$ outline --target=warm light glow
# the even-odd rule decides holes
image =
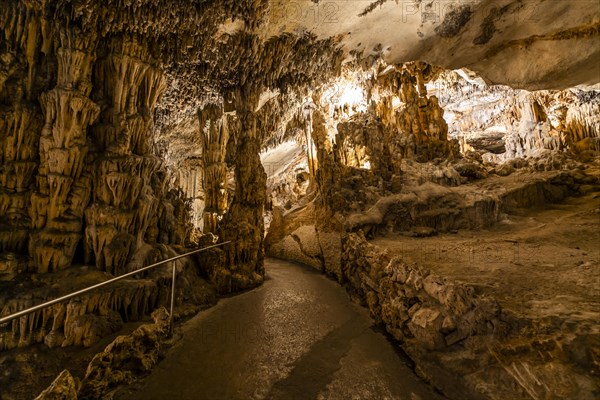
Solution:
[[[393,96],[392,101],[392,108],[395,110],[404,104],[400,99],[398,96]]]
[[[328,89],[324,91],[321,100],[321,105],[329,104],[341,109],[344,109],[342,118],[348,118],[358,112],[363,112],[367,110],[367,105],[366,94],[365,92],[357,80],[343,79],[331,85]],[[330,110],[333,114],[333,109]]]
[[[348,86],[344,87],[341,93],[339,100],[339,104],[342,106],[347,104],[353,106],[358,105],[364,101],[364,92],[359,88],[355,86]]]
[[[366,161],[362,166],[361,168],[363,169],[370,170],[371,168],[371,166],[370,161]]]

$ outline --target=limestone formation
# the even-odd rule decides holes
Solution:
[[[100,108],[90,100],[92,64],[95,58],[94,45],[81,40],[80,31],[66,32],[60,40],[60,47],[57,51],[58,70],[57,85],[53,90],[41,94],[40,100],[45,120],[40,139],[40,163],[37,180],[37,190],[32,196],[32,226],[36,229],[31,235],[29,244],[34,270],[39,273],[53,272],[70,266],[78,243],[81,239],[82,221],[83,214],[90,197],[90,178],[84,171],[88,152],[87,129],[97,118]]]
[[[101,398],[113,387],[119,384],[131,382],[134,378],[136,373],[142,373],[147,372],[157,363],[161,337],[166,333],[169,321],[167,312],[165,308],[156,310],[152,315],[153,324],[142,325],[131,334],[126,336],[119,336],[100,353],[95,356],[89,364],[77,397],[83,399],[90,398]]]
[[[464,135],[456,141],[447,135],[448,129],[440,102],[428,90],[441,96],[444,105],[473,102],[461,92],[460,84],[444,91],[427,83],[443,81],[450,73],[422,63],[411,63],[400,68],[375,66],[372,72],[358,74],[372,103],[346,96],[341,82],[333,95],[325,91],[326,100],[312,114],[311,133],[318,161],[312,190],[290,207],[275,207],[265,243],[268,255],[294,260],[326,273],[343,285],[353,300],[369,308],[374,319],[384,325],[418,365],[418,373],[451,397],[483,398],[550,398],[552,392],[568,397],[593,398],[593,378],[579,368],[588,362],[577,360],[558,349],[577,346],[557,328],[547,328],[542,336],[528,333],[536,323],[521,312],[503,310],[495,298],[478,295],[474,287],[446,279],[414,263],[408,263],[403,252],[395,257],[368,243],[367,239],[396,235],[418,238],[491,229],[517,213],[595,191],[598,183],[596,164],[585,164],[595,157],[593,148],[575,144],[580,139],[592,144],[597,133],[590,118],[578,116],[577,129],[566,128],[566,108],[560,111],[561,118],[552,118],[548,99],[561,97],[560,91],[552,94],[538,92],[521,94],[510,109],[499,109],[497,104],[482,103],[470,116],[466,111],[460,119],[451,113],[452,128]],[[501,135],[503,149],[486,133],[468,134],[464,125],[457,129],[457,123],[489,126],[507,114],[513,130]],[[589,330],[589,320],[575,323],[581,330],[578,341],[597,340],[597,335]],[[533,349],[548,345],[548,356],[533,356]],[[569,376],[570,385],[558,375]],[[460,364],[469,358],[470,368]],[[339,104],[344,97],[353,103]],[[483,144],[474,151],[475,140]]]
[[[558,91],[534,91],[516,90],[507,86],[487,84],[471,71],[464,69],[456,71],[443,71],[433,80],[427,84],[430,91],[438,96],[449,120],[449,136],[459,140],[462,152],[479,152],[486,161],[497,163],[517,157],[534,156],[544,151],[557,151],[574,153],[575,157],[580,157],[598,150],[597,122],[594,116],[598,111],[598,99],[595,91],[588,88],[576,88]]]
[[[216,232],[218,223],[222,218],[227,209],[228,203],[227,181],[228,175],[228,171],[225,159],[227,148],[227,144],[229,137],[229,129],[227,123],[227,117],[219,107],[215,105],[208,105],[199,112],[199,122],[201,129],[202,141],[203,167],[203,188],[205,193],[204,220],[204,233]]]
[[[541,313],[532,316],[504,307],[502,293],[458,281],[368,243],[383,238],[409,238],[419,244],[451,235],[504,232],[549,207],[556,222],[569,201],[597,201],[600,140],[600,97],[597,84],[598,18],[586,1],[568,3],[506,0],[501,6],[478,0],[463,5],[397,1],[347,2],[251,0],[76,0],[0,0],[0,317],[194,249],[227,240],[231,243],[174,263],[175,275],[165,266],[31,314],[0,327],[0,352],[42,343],[47,347],[91,346],[134,321],[142,321],[168,304],[170,284],[176,284],[175,316],[182,317],[215,303],[217,296],[255,287],[265,280],[264,255],[293,259],[324,272],[344,286],[353,300],[366,306],[415,362],[418,374],[451,398],[591,398],[596,393],[598,330],[592,326],[593,310],[574,320],[550,313],[565,294],[531,308]],[[93,360],[81,384],[66,371],[39,398],[101,398],[155,365],[167,315],[160,310],[154,325],[141,326],[130,337],[121,337]],[[590,287],[586,271],[560,279],[563,286]],[[586,226],[595,224],[596,205],[585,211]],[[550,229],[545,221],[530,230]],[[566,268],[563,261],[546,269]],[[575,252],[584,246],[570,241]]]
[[[77,400],[78,383],[69,372],[68,370],[64,370],[47,389],[44,390],[40,395],[36,397],[36,400]]]
[[[147,372],[157,363],[161,340],[167,332],[169,320],[168,312],[163,307],[152,313],[153,323],[140,326],[129,335],[119,336],[100,353],[95,356],[88,365],[85,376],[81,382],[72,376],[68,370],[64,370],[47,389],[42,392],[36,399],[91,399],[106,398],[111,390],[119,384],[130,383],[138,376]]]
[[[152,64],[145,49],[135,42],[122,41],[124,43],[114,43],[108,55],[97,63],[96,74],[103,86],[96,89],[104,107],[100,121],[94,126],[92,136],[94,143],[104,155],[94,161],[93,174],[95,182],[91,204],[86,211],[85,249],[87,262],[94,262],[98,267],[116,275],[126,272],[126,264],[145,241],[145,236],[155,214],[162,208],[161,197],[166,197],[165,176],[160,174],[161,162],[153,153],[152,141],[153,111],[157,100],[166,86],[161,72]]]
[[[261,144],[256,128],[256,116],[252,109],[252,100],[242,97],[243,104],[250,106],[250,110],[246,109],[238,110],[238,115],[240,131],[235,156],[235,173],[236,181],[235,192],[231,206],[220,226],[219,235],[223,240],[232,240],[232,244],[225,247],[226,265],[231,275],[229,290],[243,289],[251,287],[262,281],[264,274],[264,251],[263,247],[264,231],[264,222],[263,215],[266,202],[266,176],[259,156]]]

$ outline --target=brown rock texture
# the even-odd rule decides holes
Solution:
[[[530,88],[563,88],[579,84],[594,84],[599,32],[598,16],[586,14],[586,3],[545,2],[535,21],[518,20],[531,4],[508,0],[500,7],[480,0],[435,11],[436,2],[333,2],[303,1],[293,5],[316,21],[294,21],[278,12],[284,2],[271,0],[56,0],[0,0],[0,315],[6,315],[217,240],[233,243],[175,264],[175,283],[166,267],[0,326],[0,351],[44,342],[48,347],[90,345],[120,329],[124,322],[140,320],[168,302],[168,285],[177,283],[176,305],[209,305],[221,294],[251,288],[263,282],[265,253],[306,263],[343,283],[356,301],[363,303],[419,363],[420,373],[454,396],[440,365],[453,372],[467,394],[499,393],[497,398],[511,398],[524,391],[532,398],[587,396],[594,391],[588,377],[574,370],[579,351],[597,340],[591,335],[560,337],[555,329],[540,339],[516,333],[520,325],[533,332],[533,322],[510,317],[492,300],[476,295],[469,286],[445,280],[419,266],[391,257],[369,245],[365,239],[388,233],[424,238],[464,229],[479,230],[502,222],[508,213],[559,202],[569,196],[594,193],[599,179],[587,170],[598,167],[600,95],[588,87],[533,92],[491,85],[464,67],[466,63],[494,82]],[[79,395],[95,399],[155,364],[164,320],[118,340],[92,362]],[[262,166],[261,153],[293,140],[300,150],[279,176]],[[71,396],[75,384],[66,372],[44,396]],[[480,355],[481,373],[460,378],[460,366],[471,360],[459,347]],[[381,37],[390,20],[401,21],[394,33]],[[573,390],[560,375],[569,376],[580,385]],[[458,70],[448,71],[419,60],[425,59]],[[265,213],[270,229],[265,238]],[[485,383],[497,377],[499,385]]]
[[[103,352],[96,355],[89,364],[78,394],[78,399],[86,399],[101,398],[114,386],[125,383],[131,383],[137,375],[149,372],[158,361],[161,337],[167,332],[169,320],[168,312],[162,307],[152,313],[154,323],[142,325],[129,335],[117,337],[112,343],[107,346]]]
[[[133,382],[136,378],[149,372],[153,366],[157,363],[161,342],[168,330],[169,320],[168,312],[163,308],[159,308],[152,313],[153,323],[141,325],[130,334],[119,336],[100,353],[93,357],[88,366],[84,377],[81,382],[73,378],[68,370],[64,370],[47,389],[46,389],[35,399],[97,399],[109,397],[111,392],[116,386]]]
[[[37,395],[36,400],[77,400],[78,383],[68,370],[64,370],[54,381],[53,383],[38,396]]]
[[[309,34],[284,34],[264,39],[256,29],[267,20],[268,1],[178,2],[166,7],[159,2],[50,2],[3,0],[0,4],[0,237],[0,280],[3,284],[0,315],[6,315],[75,289],[133,270],[190,245],[193,232],[198,239],[199,215],[205,214],[206,230],[237,242],[209,260],[217,262],[225,256],[226,264],[178,267],[178,278],[187,281],[180,298],[200,303],[215,301],[200,276],[213,276],[220,292],[249,287],[262,282],[264,181],[259,155],[262,145],[281,133],[281,124],[299,95],[318,78],[339,73],[342,55],[335,38],[321,39]],[[51,346],[87,345],[119,327],[123,320],[139,319],[167,300],[163,292],[170,280],[158,273],[24,318],[2,328],[0,348],[10,348],[43,341]],[[210,121],[207,133],[198,127],[197,109],[207,110],[210,103],[225,111],[225,117],[201,116],[202,121]],[[245,94],[230,105],[224,98],[242,86]],[[259,102],[264,91],[277,95]],[[196,187],[205,177],[204,190]],[[230,192],[230,177],[237,176]],[[75,281],[57,279],[75,276]],[[223,217],[223,227],[216,226]]]
[[[249,288],[263,281],[264,272],[264,250],[263,246],[264,234],[264,211],[266,200],[266,175],[260,160],[260,155],[261,142],[256,129],[256,115],[251,111],[247,110],[238,116],[240,123],[240,130],[235,156],[235,173],[236,181],[235,192],[232,203],[228,212],[221,223],[219,233],[223,240],[231,240],[235,242],[225,247],[225,261],[231,275],[230,285],[232,290]]]
[[[227,209],[228,203],[227,181],[228,175],[227,165],[225,161],[227,150],[227,143],[229,139],[229,129],[227,123],[227,117],[219,107],[218,105],[210,104],[199,110],[199,123],[201,130],[202,142],[203,172],[203,188],[206,196],[205,205],[203,212],[204,232],[216,232],[218,223],[223,216]]]
[[[489,85],[471,71],[465,68],[455,71],[441,71],[427,85],[430,92],[438,96],[449,123],[449,137],[459,140],[462,153],[473,152],[481,154],[485,161],[497,163],[517,157],[529,157],[551,152],[567,152],[578,158],[587,157],[598,149],[599,131],[597,116],[600,105],[596,90],[588,87],[580,87],[563,90],[544,90],[532,91],[520,90],[501,85]]]
[[[437,94],[446,104],[468,105],[475,100],[460,94],[460,85],[444,91],[427,84],[444,79],[448,72],[424,63],[409,63],[403,66],[374,66],[369,73],[346,70],[338,82],[322,94],[326,100],[315,98],[310,115],[308,130],[299,116],[294,128],[310,132],[316,155],[316,170],[307,194],[286,207],[285,196],[276,195],[282,207],[274,207],[265,244],[268,255],[297,261],[330,275],[345,287],[353,300],[369,308],[374,319],[382,324],[416,363],[416,372],[451,398],[552,398],[552,392],[567,398],[594,398],[596,372],[586,370],[592,361],[588,346],[598,340],[597,331],[590,327],[591,313],[581,321],[555,317],[549,326],[544,316],[532,316],[502,308],[496,295],[482,295],[480,288],[434,273],[415,262],[409,262],[401,250],[392,254],[369,243],[368,239],[391,235],[417,240],[466,231],[477,237],[477,233],[510,223],[512,216],[557,205],[570,197],[595,193],[598,184],[596,151],[577,142],[593,143],[598,133],[587,114],[594,100],[579,108],[579,102],[565,101],[559,120],[548,116],[557,112],[556,99],[580,95],[592,98],[594,91],[534,92],[505,97],[498,103],[483,103],[452,122],[452,129],[465,135],[452,140]],[[515,130],[503,136],[506,154],[496,157],[495,139],[457,127],[457,121],[487,126],[505,118]],[[570,133],[565,122],[568,106],[579,112],[577,135]],[[464,145],[467,135],[487,146],[476,151]],[[360,84],[364,93],[347,83],[348,75]],[[585,357],[570,356],[576,347]],[[541,133],[533,128],[543,126],[552,127]],[[303,150],[309,167],[309,149]],[[503,110],[504,101],[513,105]],[[288,169],[281,176],[291,176]]]

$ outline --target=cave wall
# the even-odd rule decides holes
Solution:
[[[511,124],[520,125],[524,136],[516,142],[522,150],[508,154],[506,163],[484,162],[480,153],[472,151],[461,154],[459,141],[450,136],[438,93],[424,84],[440,73],[423,64],[412,63],[402,68],[389,68],[364,81],[369,105],[363,98],[353,104],[318,108],[311,115],[311,136],[317,151],[317,171],[314,177],[314,189],[290,208],[275,207],[265,244],[268,255],[302,263],[325,273],[343,285],[353,300],[369,309],[373,318],[396,340],[415,362],[417,373],[449,396],[460,398],[551,398],[556,392],[567,398],[593,398],[596,387],[592,376],[581,368],[587,363],[572,353],[583,350],[597,336],[588,325],[537,330],[544,323],[538,319],[524,318],[502,309],[494,298],[484,296],[471,286],[443,278],[400,256],[392,257],[384,250],[370,244],[367,239],[392,233],[415,237],[424,237],[466,230],[475,232],[501,222],[507,212],[559,202],[569,196],[589,193],[585,187],[598,179],[583,172],[589,167],[593,176],[598,162],[585,166],[586,158],[574,151],[579,140],[593,139],[598,133],[587,117],[578,118],[579,124],[591,127],[575,129],[579,134],[565,134],[562,147],[549,147],[546,153],[535,152],[544,147],[545,137],[538,135],[537,124],[550,123],[544,107],[536,99],[543,94],[531,94],[515,102]],[[586,114],[589,107],[565,100],[568,105]]]
[[[339,275],[340,236],[344,229],[344,214],[366,212],[383,194],[397,192],[402,188],[402,176],[407,167],[407,162],[415,163],[441,159],[453,159],[460,156],[458,142],[447,138],[447,125],[443,117],[443,112],[435,96],[429,96],[424,85],[423,70],[428,66],[423,63],[412,63],[397,67],[376,66],[369,78],[363,80],[367,93],[358,105],[344,103],[345,93],[341,83],[332,96],[330,90],[324,90],[321,98],[314,102],[319,105],[310,115],[310,135],[316,151],[316,174],[312,179],[317,196],[310,208],[288,213],[287,221],[283,216],[287,212],[282,209],[274,210],[272,223],[266,241],[267,251],[272,255],[293,259],[302,252],[303,241],[315,242],[311,235],[316,238],[316,245],[307,248],[328,250],[309,251],[310,257],[298,256],[298,261],[314,265],[320,269],[331,269],[332,274]],[[299,232],[293,232],[308,220],[310,229],[302,233],[302,238],[291,240]],[[348,77],[357,80],[361,74],[347,70]]]
[[[84,31],[77,24],[50,14],[51,8],[37,3],[4,1],[0,8],[3,25],[0,48],[0,140],[2,147],[0,190],[0,314],[7,315],[175,254],[171,247],[184,245],[190,234],[189,209],[181,190],[170,185],[171,173],[156,152],[154,144],[155,105],[166,87],[164,68],[150,53],[148,43],[134,35],[101,36],[96,32]],[[159,274],[128,281],[88,296],[29,315],[4,327],[0,333],[0,350],[42,342],[49,346],[90,345],[120,327],[123,322],[142,318],[167,300],[166,289],[171,279]],[[207,290],[198,280],[193,263],[178,265],[179,277]],[[211,301],[197,297],[196,303]],[[86,264],[82,270],[70,267]],[[182,289],[194,292],[186,283]]]
[[[134,38],[117,37],[101,41],[94,34],[86,34],[76,27],[46,20],[34,9],[18,4],[3,9],[7,21],[14,22],[4,31],[5,55],[7,76],[3,79],[2,96],[4,107],[2,138],[6,154],[3,164],[3,217],[7,223],[3,228],[9,228],[2,241],[2,251],[24,262],[20,269],[40,273],[53,272],[69,267],[82,243],[84,256],[79,255],[77,262],[86,262],[113,274],[122,273],[135,252],[147,242],[183,244],[186,234],[169,232],[177,230],[175,218],[185,225],[185,213],[175,216],[177,206],[168,197],[168,172],[153,150],[153,119],[155,104],[166,86],[163,74],[144,46]]]
[[[114,275],[133,268],[132,261],[159,244],[183,246],[193,230],[188,216],[198,216],[206,206],[206,194],[198,189],[198,183],[208,176],[198,162],[202,147],[197,110],[210,102],[222,104],[224,94],[237,88],[252,86],[247,104],[236,104],[232,111],[252,115],[253,123],[243,122],[238,137],[220,142],[218,168],[222,174],[225,161],[229,178],[233,169],[240,176],[229,200],[217,199],[219,211],[224,211],[225,204],[252,229],[240,241],[240,249],[228,257],[242,269],[262,274],[262,225],[258,223],[263,209],[264,193],[244,187],[245,180],[263,186],[263,179],[244,170],[243,157],[248,157],[253,167],[260,167],[258,152],[272,137],[280,137],[280,126],[302,93],[318,79],[326,79],[340,72],[343,55],[336,38],[319,39],[313,34],[284,34],[263,38],[259,27],[268,21],[269,1],[231,0],[216,2],[178,1],[165,8],[156,1],[110,2],[100,4],[94,0],[45,2],[0,1],[2,33],[0,65],[1,139],[3,146],[0,191],[0,277],[8,282],[23,274],[57,272],[75,264],[86,263]],[[229,159],[223,160],[222,147],[225,142]],[[273,97],[260,100],[262,93],[276,93]],[[241,154],[237,161],[232,160],[236,152]]]
[[[475,76],[467,77],[422,63],[410,63],[401,67],[385,66],[349,73],[365,93],[339,80],[323,93],[323,103],[315,95],[310,129],[318,160],[313,190],[290,208],[275,207],[265,244],[268,255],[303,263],[328,275],[344,286],[352,299],[370,310],[372,316],[395,339],[416,363],[416,372],[449,396],[465,398],[551,398],[554,392],[570,398],[592,398],[595,386],[581,358],[571,356],[573,350],[596,338],[588,325],[537,331],[540,320],[521,317],[503,309],[494,298],[486,297],[468,285],[445,279],[400,256],[394,257],[366,240],[390,233],[418,238],[466,230],[474,232],[494,226],[517,209],[540,207],[595,189],[585,187],[598,179],[582,171],[597,171],[597,119],[590,118],[596,107],[595,91],[576,88],[564,91],[529,92],[487,86]],[[497,138],[492,131],[504,124],[505,128]],[[498,155],[495,141],[502,141],[502,151]],[[349,98],[350,105],[339,102]]]

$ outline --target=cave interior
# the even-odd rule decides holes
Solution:
[[[223,298],[262,286],[270,275],[264,261],[274,258],[297,262],[322,273],[345,289],[351,302],[361,305],[410,361],[417,376],[448,399],[593,399],[600,395],[600,7],[597,1],[491,0],[452,1],[322,0],[0,0],[0,318],[188,251],[223,242],[231,242],[174,262],[175,283],[168,268],[157,268],[0,325],[0,398],[70,399],[103,398],[151,370],[168,335],[168,318],[182,325]],[[175,314],[168,314],[171,284],[176,283]]]

